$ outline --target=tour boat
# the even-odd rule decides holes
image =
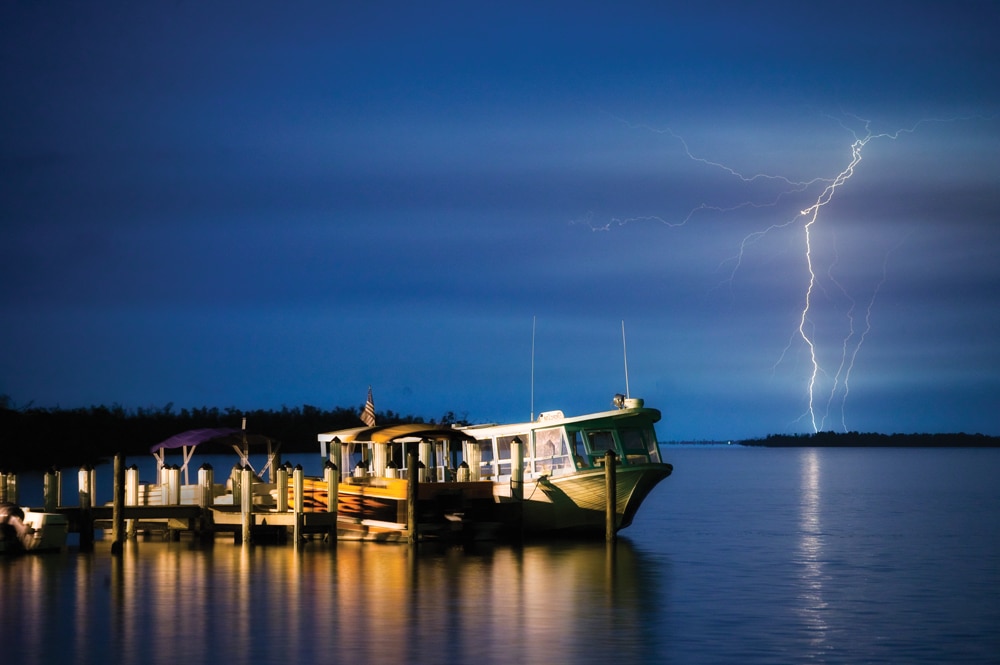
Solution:
[[[607,528],[608,486],[607,460],[614,460],[614,531],[630,526],[640,505],[654,487],[672,473],[672,465],[662,460],[654,428],[661,416],[658,410],[645,407],[642,400],[616,395],[613,410],[578,416],[566,416],[560,411],[543,412],[532,422],[454,427],[415,424],[356,428],[320,434],[321,452],[347,474],[339,487],[339,514],[369,519],[378,514],[386,521],[404,522],[407,453],[413,445],[419,450],[417,475],[422,515],[438,508],[438,518],[477,524],[494,522],[504,529],[537,534],[604,534]]]

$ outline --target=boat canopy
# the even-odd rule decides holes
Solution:
[[[444,425],[421,423],[406,423],[392,425],[355,428],[319,434],[317,438],[322,443],[330,443],[336,438],[342,443],[385,443],[400,442],[407,439],[441,439],[473,441],[475,437],[463,431]]]
[[[190,430],[177,434],[151,447],[150,451],[157,460],[157,474],[164,466],[166,461],[165,454],[168,449],[182,449],[182,460],[181,468],[185,475],[185,483],[188,483],[188,465],[197,446],[208,442],[232,447],[239,457],[243,465],[250,466],[249,451],[251,445],[266,447],[267,461],[262,471],[273,471],[281,443],[262,435],[248,433],[244,430],[231,428],[204,428]]]
[[[188,446],[196,446],[202,443],[216,439],[220,439],[239,432],[240,430],[229,428],[205,428],[189,430],[175,435],[151,447],[150,452],[155,455],[160,449],[169,449],[182,448]]]

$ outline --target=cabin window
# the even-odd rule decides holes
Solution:
[[[527,442],[529,438],[527,433],[516,435],[497,437],[497,457],[498,475],[503,476],[507,476],[511,475],[511,442],[516,438],[523,442]]]
[[[653,461],[658,461],[658,455],[655,455],[656,447],[652,431],[647,429],[631,428],[621,430],[619,434],[624,454],[623,464],[639,464],[648,463],[653,456]],[[654,456],[649,452],[654,450]]]
[[[511,441],[516,437],[508,436],[503,437],[498,437],[496,446],[497,454],[497,472],[499,476],[509,476],[511,473]]]
[[[609,449],[618,453],[612,430],[586,431],[587,442],[590,453],[590,457],[592,464],[603,464],[604,456]]]
[[[473,445],[479,446],[480,454],[480,476],[483,478],[491,478],[496,472],[494,465],[494,456],[493,443],[492,439],[479,439]]]
[[[583,435],[581,431],[575,431],[568,434],[571,436],[571,444],[572,453],[575,464],[578,469],[588,468],[592,466],[590,457],[588,455],[583,439]]]
[[[565,468],[569,465],[568,450],[562,434],[562,428],[547,429],[535,431],[533,463],[535,473],[550,474]]]

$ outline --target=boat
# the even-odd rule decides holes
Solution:
[[[396,425],[359,427],[318,434],[321,454],[342,471],[337,495],[338,539],[395,540],[409,539],[409,453],[413,451],[416,462],[415,474],[418,481],[413,499],[419,539],[492,540],[499,528],[494,516],[493,488],[491,482],[472,477],[468,464],[460,460],[463,447],[476,441],[471,435],[451,426],[420,423],[405,423]],[[328,484],[318,479],[305,478],[307,510],[325,511],[328,504]]]
[[[571,417],[560,411],[542,412],[538,418],[526,423],[473,425],[457,427],[417,425],[357,428],[319,434],[321,453],[343,469],[352,469],[352,479],[341,483],[338,506],[349,515],[353,504],[362,506],[359,518],[382,506],[382,517],[401,516],[399,487],[405,487],[407,451],[416,445],[420,496],[426,502],[447,506],[439,497],[451,496],[450,513],[442,507],[440,518],[469,523],[496,523],[501,530],[533,534],[605,535],[607,528],[608,487],[607,460],[614,460],[614,533],[631,525],[640,506],[656,485],[672,473],[672,465],[663,461],[653,425],[662,418],[659,410],[645,406],[643,400],[616,395],[611,410]],[[381,499],[397,485],[395,504]]]
[[[68,522],[65,516],[55,513],[42,512],[20,507],[15,503],[0,503],[0,553],[45,552],[62,550],[66,543],[68,530]]]

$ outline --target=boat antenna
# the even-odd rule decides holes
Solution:
[[[533,316],[531,354],[531,367],[530,390],[530,415],[529,422],[534,422],[534,417],[533,405],[534,403],[534,364],[535,342],[535,338],[536,316]]]
[[[623,347],[624,367],[625,371],[626,393],[626,398],[630,397],[629,389],[628,372],[627,349],[626,345],[625,330],[625,324],[623,319],[622,322],[622,331]]]

